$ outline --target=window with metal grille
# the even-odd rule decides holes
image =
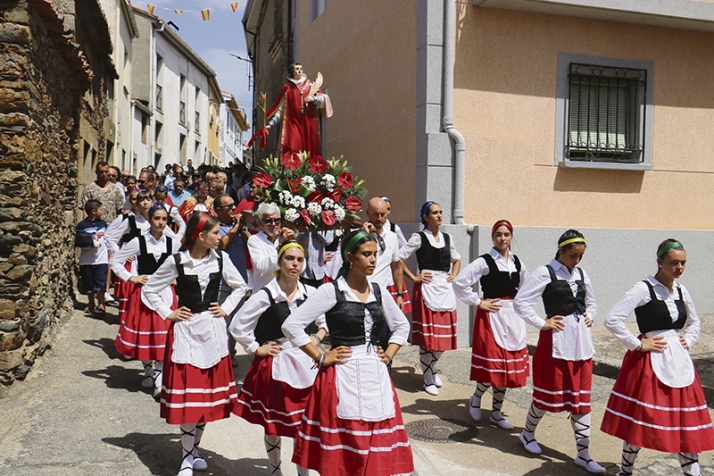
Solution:
[[[629,163],[642,163],[644,159],[645,137],[645,99],[647,80],[647,69],[632,69],[576,63],[569,63],[569,89],[565,151],[564,158],[576,161]]]

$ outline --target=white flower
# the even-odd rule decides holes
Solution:
[[[294,208],[303,209],[305,208],[305,200],[303,197],[299,196],[295,195],[297,196],[293,196],[291,202],[288,204],[293,206]]]
[[[305,176],[302,178],[301,185],[304,187],[309,191],[314,191],[316,187],[316,184],[314,178],[310,176]]]
[[[325,174],[322,178],[322,182],[321,180],[322,185],[326,187],[327,189],[331,190],[335,187],[336,183],[336,180],[334,176],[330,174]]]
[[[321,203],[323,208],[328,210],[333,208],[334,206],[334,201],[331,199],[327,197],[323,199]]]
[[[334,211],[337,222],[340,222],[344,220],[345,216],[345,210],[340,206],[338,205],[334,207]]]
[[[300,215],[299,214],[294,208],[290,208],[285,212],[284,217],[287,221],[292,222],[293,222],[298,219]]]
[[[307,209],[310,215],[314,216],[318,216],[320,215],[322,211],[322,207],[318,203],[312,202],[308,204]]]
[[[289,191],[285,190],[279,193],[279,195],[278,199],[281,204],[286,205],[291,205],[293,198],[292,194]]]

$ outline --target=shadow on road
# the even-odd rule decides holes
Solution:
[[[95,339],[83,340],[83,343],[101,349],[110,359],[114,359],[121,358],[120,354],[116,350],[113,339],[105,338]]]
[[[141,387],[140,383],[143,378],[143,368],[129,369],[115,364],[104,369],[94,370],[82,371],[83,375],[105,381],[107,388],[124,389],[129,392],[141,392],[146,393],[149,391]],[[137,366],[141,366],[140,362]]]
[[[120,438],[103,438],[102,442],[134,451],[139,459],[149,470],[152,475],[165,476],[174,475],[178,472],[181,462],[181,448],[180,437],[178,433],[161,434],[130,433]],[[200,449],[201,454],[209,465],[208,474],[215,476],[225,476],[239,474],[243,476],[255,476],[268,474],[267,459],[257,459],[245,458],[237,460],[232,460],[205,449]],[[282,466],[287,467],[285,460]],[[206,431],[211,431],[209,425]]]

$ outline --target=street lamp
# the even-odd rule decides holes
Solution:
[[[247,67],[247,69],[246,73],[249,81],[248,88],[249,92],[254,84],[253,82],[252,67]],[[253,62],[252,60],[244,58],[240,56],[235,54],[229,53],[229,55],[234,57],[238,59],[239,60],[244,61],[248,63],[252,66]]]

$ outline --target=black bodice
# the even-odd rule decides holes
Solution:
[[[158,261],[154,256],[154,254],[147,251],[146,239],[144,235],[139,236],[140,253],[137,257],[138,271],[138,275],[150,275],[156,272],[156,271],[171,254],[173,250],[172,244],[172,240],[170,237],[166,237],[166,251],[160,255]]]
[[[481,277],[480,282],[484,299],[493,299],[506,297],[515,298],[520,284],[520,277],[521,263],[517,256],[513,255],[517,272],[513,273],[506,271],[501,271],[493,258],[490,254],[485,254],[481,256],[485,261],[489,268],[489,274]]]
[[[261,346],[266,342],[278,340],[284,337],[281,327],[284,322],[291,313],[288,303],[284,301],[276,303],[269,289],[265,287],[260,290],[268,294],[270,305],[263,313],[260,317],[254,331],[255,338]],[[305,300],[301,299],[296,301],[299,307]]]
[[[199,280],[197,275],[185,275],[179,252],[173,256],[175,261],[178,273],[176,293],[178,297],[178,303],[179,307],[186,307],[194,313],[200,313],[208,310],[212,302],[218,302],[219,287],[222,278],[223,260],[222,254],[218,252],[219,267],[218,271],[210,274],[210,279],[205,291],[202,296]]]
[[[437,248],[433,247],[424,232],[420,232],[421,244],[420,248],[416,252],[416,256],[418,264],[419,270],[431,270],[448,272],[451,268],[450,243],[450,234],[442,233],[444,240],[444,248]]]
[[[129,220],[129,231],[122,236],[122,243],[126,243],[130,242],[133,238],[140,237],[141,233],[136,224],[136,219],[135,215],[131,214],[126,214],[128,215],[123,215],[122,220]]]
[[[387,325],[382,306],[382,298],[379,284],[371,283],[376,300],[372,302],[366,303],[347,301],[343,293],[339,288],[337,282],[333,282],[337,300],[336,305],[325,314],[328,328],[330,332],[332,347],[345,346],[353,346],[366,344],[365,331],[365,310],[369,310],[373,321],[369,342],[375,346],[379,344],[379,339],[383,326]]]
[[[678,298],[675,302],[678,311],[678,315],[677,319],[673,321],[666,302],[658,299],[650,282],[646,280],[642,281],[647,285],[651,299],[648,303],[635,309],[636,320],[640,331],[643,334],[652,331],[674,329],[682,329],[687,319],[687,310],[682,295],[681,287],[678,287]]]
[[[578,314],[583,315],[586,310],[585,299],[586,291],[583,272],[579,267],[577,269],[581,279],[576,280],[577,286],[577,294],[574,296],[568,281],[557,279],[554,269],[550,265],[546,265],[552,281],[546,287],[542,296],[544,304],[546,315],[550,317],[557,315],[565,316],[573,314]]]

